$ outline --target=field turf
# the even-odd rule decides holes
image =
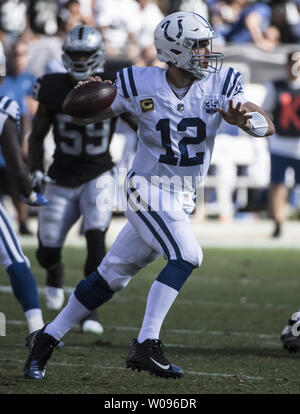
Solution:
[[[163,260],[159,260],[139,273],[126,289],[119,293],[100,309],[100,319],[105,331],[101,336],[80,333],[79,327],[74,327],[64,338],[65,347],[60,351],[55,351],[47,367],[47,374],[43,382],[24,380],[22,370],[27,354],[24,344],[27,328],[22,311],[12,294],[0,291],[0,312],[4,312],[7,320],[6,336],[0,336],[0,394],[203,394],[275,394],[300,393],[300,378],[299,374],[300,354],[291,355],[282,349],[279,339],[281,331],[289,318],[300,306],[300,250],[244,249],[204,249],[204,260],[200,269],[196,270],[183,287],[174,305],[168,314],[162,329],[161,336],[166,348],[166,355],[170,360],[184,369],[184,378],[175,380],[158,378],[142,372],[138,373],[125,369],[125,359],[128,352],[131,339],[135,337],[142,322],[147,294],[152,282],[164,264]],[[81,278],[85,252],[79,248],[64,248],[64,258],[67,272],[65,286],[74,286]],[[44,286],[45,281],[44,272],[38,265],[32,248],[25,248],[40,287]],[[57,313],[45,309],[44,295],[40,296],[46,322],[52,320]],[[1,269],[0,286],[9,286],[8,277]]]

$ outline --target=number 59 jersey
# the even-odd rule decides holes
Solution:
[[[72,118],[68,115],[63,113],[62,106],[64,100],[70,90],[74,87],[74,83],[68,73],[51,73],[37,79],[33,92],[33,98],[46,107],[48,113],[49,121],[53,127],[53,132],[55,144],[55,151],[53,157],[53,162],[49,168],[48,175],[55,180],[58,185],[69,187],[76,187],[91,180],[114,166],[110,155],[109,148],[110,143],[114,130],[116,119],[107,120],[86,125],[79,125],[73,122]]]
[[[121,70],[117,76],[117,96],[111,107],[116,116],[124,112],[129,112],[136,116],[138,123],[138,148],[132,166],[135,173],[144,177],[155,184],[160,183],[168,187],[172,183],[174,189],[180,191],[194,191],[197,185],[207,173],[211,158],[216,134],[222,120],[217,108],[227,108],[229,100],[233,99],[234,103],[246,101],[243,95],[240,73],[229,67],[222,68],[220,72],[213,74],[208,74],[203,80],[195,80],[186,94],[182,99],[178,98],[171,88],[166,78],[167,70],[156,67],[139,67],[133,66]]]

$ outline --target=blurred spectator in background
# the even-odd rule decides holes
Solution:
[[[272,10],[268,5],[261,2],[250,3],[248,0],[233,0],[229,2],[232,8],[235,6],[241,9],[238,19],[232,25],[231,29],[224,35],[227,42],[238,44],[253,42],[259,48],[265,51],[271,51],[278,45],[280,36],[278,29],[271,25]]]
[[[33,33],[38,34],[44,35],[51,36],[56,34],[58,29],[57,21],[57,17],[59,8],[58,0],[29,0],[29,19],[30,27]]]
[[[87,23],[86,22],[87,25],[95,27],[96,25],[96,23],[94,15],[94,11],[98,0],[80,0],[81,12],[81,14]]]
[[[12,46],[7,56],[7,75],[4,81],[0,86],[0,96],[4,95],[16,101],[19,105],[21,113],[22,149],[24,158],[27,154],[26,136],[31,129],[31,120],[36,108],[36,104],[31,96],[34,83],[35,83],[35,76],[25,70],[28,62],[28,58],[29,46],[24,40],[17,40]],[[2,194],[7,194],[11,196],[13,203],[16,208],[20,234],[31,234],[27,225],[28,211],[28,207],[24,202],[20,200],[19,195],[15,184],[10,178],[3,159],[0,172],[1,180],[3,181],[1,190]]]
[[[171,1],[170,2],[170,9],[168,13],[168,14],[171,13],[181,11],[188,11],[195,12],[199,14],[205,18],[208,19],[208,7],[205,0],[175,0]]]
[[[171,0],[156,0],[156,3],[162,12],[165,17],[168,14],[170,14],[170,8]],[[174,0],[171,2],[174,3]]]
[[[22,35],[23,35],[28,28],[27,18],[28,12],[28,7],[29,3],[28,0],[0,0],[0,39],[5,48],[5,49],[9,48],[10,44]]]
[[[300,0],[294,0],[290,2],[289,1],[290,14],[289,12],[287,16],[288,18],[288,23],[289,23],[295,40],[292,40],[292,42],[299,43],[300,41]]]
[[[92,14],[92,6],[91,2],[85,1],[87,2],[81,2],[78,0],[67,0],[60,9],[58,15],[61,25],[64,25],[64,32],[66,33],[70,31],[74,27],[78,25],[88,25],[95,26],[96,24],[95,20]]]
[[[210,7],[210,11],[212,24],[217,33],[224,38],[231,30],[233,26],[238,20],[243,9],[243,5],[239,1],[229,0],[224,0],[222,1],[218,0]]]
[[[139,7],[140,30],[137,34],[137,43],[140,50],[141,58],[136,64],[140,66],[148,66],[155,65],[160,66],[160,63],[156,56],[156,50],[154,46],[154,38],[153,34],[156,27],[159,22],[165,17],[157,5],[151,0],[137,0]]]
[[[140,11],[139,4],[134,0],[98,0],[95,8],[97,27],[103,35],[106,53],[108,59],[120,59],[128,58],[135,62],[139,56],[139,50],[137,42],[138,34],[140,33],[141,27]]]
[[[35,77],[33,74],[26,70],[29,59],[29,46],[27,42],[21,39],[14,42],[7,54],[7,75],[0,87],[0,94],[5,95],[16,101],[19,105],[21,112],[21,118],[23,138],[25,137],[31,128],[31,118],[35,112],[35,102],[31,97],[33,87],[35,83]]]
[[[300,43],[300,0],[294,0],[290,1],[282,0],[278,0],[272,3],[272,25],[276,26],[280,33],[280,38],[282,43]]]
[[[31,29],[31,35],[28,40],[30,45],[29,54],[29,60],[27,69],[37,77],[41,76],[48,70],[47,67],[49,61],[53,61],[60,60],[61,53],[62,37],[64,33],[60,36],[59,28],[58,24],[59,4],[57,0],[31,0],[29,11],[29,18]]]
[[[271,207],[275,226],[274,227],[273,237],[280,237],[282,224],[286,217],[286,212],[288,196],[288,189],[285,182],[285,174],[288,167],[293,167],[295,174],[295,180],[296,184],[300,184],[300,51],[289,53],[287,59],[286,72],[286,77],[272,82],[267,85],[267,94],[263,106],[262,106],[265,111],[273,115],[273,121],[275,126],[276,132],[270,139],[271,165]]]

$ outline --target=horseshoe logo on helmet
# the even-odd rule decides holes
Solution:
[[[165,36],[168,41],[175,42],[176,40],[169,36],[167,32],[169,26],[171,22],[172,21],[168,20],[162,25],[162,28],[164,28],[164,34]],[[178,19],[177,24],[178,22],[178,28],[179,30],[176,36],[176,37],[178,40],[181,36],[183,31],[182,20],[183,19]]]

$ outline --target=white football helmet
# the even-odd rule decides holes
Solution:
[[[103,68],[105,60],[103,40],[99,31],[93,27],[81,25],[79,25],[70,30],[66,35],[64,40],[62,49],[64,53],[63,53],[62,58],[64,66],[74,79],[78,80],[85,80],[92,75],[103,72]],[[83,55],[87,55],[85,60],[76,59],[76,54]]]
[[[212,47],[211,40],[217,37],[217,35],[212,28],[206,19],[198,14],[193,12],[176,12],[165,17],[157,26],[154,33],[156,50],[158,59],[163,62],[168,62],[191,73],[197,78],[202,79],[208,73],[214,73],[219,71],[222,66],[224,54],[212,52]],[[195,53],[193,49],[198,46],[200,41],[210,40],[211,53],[206,55],[200,55]]]

